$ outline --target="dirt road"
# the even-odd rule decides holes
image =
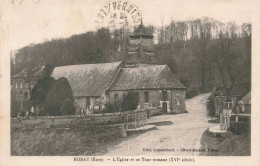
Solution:
[[[186,101],[186,109],[189,113],[180,114],[174,115],[164,115],[152,117],[149,121],[149,123],[160,122],[164,121],[166,125],[157,126],[157,129],[148,131],[135,137],[126,140],[115,146],[108,149],[108,153],[103,155],[123,156],[148,155],[198,155],[200,152],[188,151],[183,151],[183,149],[192,149],[190,148],[198,149],[201,147],[200,140],[203,132],[212,124],[207,123],[208,118],[205,104],[209,94],[202,94]]]

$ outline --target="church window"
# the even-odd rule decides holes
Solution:
[[[15,84],[15,88],[18,89],[18,83],[16,82]]]
[[[86,106],[90,106],[91,102],[90,104],[90,98],[88,96],[86,99]]]
[[[127,96],[125,95],[127,94],[123,93],[123,99]]]
[[[165,90],[163,91],[162,92],[162,97],[163,101],[166,101],[167,99],[167,91]]]
[[[147,63],[152,63],[152,57],[147,57]]]
[[[116,94],[118,93],[114,94],[114,101],[118,101],[118,94]]]
[[[148,91],[146,91],[144,92],[145,98],[145,103],[148,103],[149,101],[149,95]]]
[[[23,83],[21,81],[20,86],[20,88],[23,88]]]
[[[25,91],[24,96],[25,100],[27,100],[29,96],[27,91],[26,93]]]

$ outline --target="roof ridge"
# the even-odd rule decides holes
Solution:
[[[101,63],[97,63],[85,64],[81,64],[67,65],[61,66],[57,66],[54,68],[63,67],[74,66],[78,66],[91,65],[98,65],[109,64],[113,64],[120,63],[118,64],[122,63],[122,61],[118,61],[116,62],[111,62]]]

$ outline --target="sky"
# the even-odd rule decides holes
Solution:
[[[96,25],[95,21],[98,13],[103,5],[110,1],[104,0],[4,0],[0,2],[1,8],[0,22],[2,35],[1,39],[5,48],[5,52],[10,52],[10,50],[15,50],[32,43],[38,43],[57,38],[65,38],[74,34],[78,34],[95,29]],[[205,16],[216,19],[223,22],[233,21],[239,24],[246,22],[251,22],[251,17],[249,1],[237,0],[236,1],[232,0],[128,0],[136,5],[142,14],[144,25],[150,25],[161,26],[163,21],[164,24],[168,24],[171,19],[176,20],[184,20],[205,17]]]

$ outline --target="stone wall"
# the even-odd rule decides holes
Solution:
[[[125,119],[125,114],[137,113],[138,115],[139,111],[141,113],[146,111],[148,110],[137,110],[133,111],[121,112],[115,113],[95,114],[93,114],[85,116],[52,116],[32,117],[16,119],[11,119],[11,126],[14,127],[38,128],[71,128],[71,126],[80,125],[78,126],[85,125],[85,126],[92,125],[98,125],[117,124],[124,123]]]
[[[186,98],[186,92],[185,90],[177,89],[171,89],[165,90],[167,93],[167,100],[165,100],[164,102],[162,92],[163,94],[163,89],[158,89],[154,90],[150,89],[149,90],[133,90],[134,92],[138,92],[139,94],[139,99],[140,109],[155,107],[162,107],[162,103],[167,103],[167,113],[181,113],[186,112],[185,100]],[[127,91],[110,91],[108,96],[109,100],[109,102],[112,102],[113,104],[114,100],[115,102],[114,97],[116,93],[118,96],[118,100],[122,100],[123,94],[127,94]],[[145,101],[145,93],[147,91],[148,93],[149,97],[149,101],[147,104]]]

